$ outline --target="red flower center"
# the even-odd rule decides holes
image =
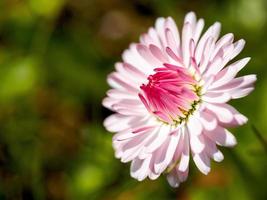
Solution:
[[[155,74],[148,76],[148,83],[141,86],[142,92],[139,96],[149,112],[153,113],[158,119],[164,122],[171,124],[175,124],[179,123],[184,119],[195,109],[194,107],[200,99],[198,93],[197,81],[194,78],[188,71],[188,70],[184,68],[166,64],[164,68],[155,68]]]

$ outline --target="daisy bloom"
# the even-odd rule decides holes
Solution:
[[[219,39],[221,25],[217,22],[210,26],[205,33],[201,34],[204,26],[204,19],[197,20],[195,13],[191,12],[185,16],[183,28],[179,31],[174,21],[171,17],[157,19],[154,27],[148,29],[147,33],[141,35],[139,43],[131,44],[129,48],[122,53],[122,61],[115,64],[116,71],[109,75],[107,81],[112,88],[107,93],[107,97],[102,101],[105,107],[115,112],[104,121],[104,125],[108,131],[117,133],[113,136],[113,146],[115,150],[115,156],[123,162],[131,162],[130,173],[132,177],[140,181],[147,177],[153,180],[159,177],[161,173],[166,172],[169,184],[173,187],[178,187],[180,183],[186,180],[188,175],[190,155],[198,169],[204,174],[208,174],[210,170],[210,159],[219,162],[223,160],[223,155],[217,146],[233,147],[237,143],[235,137],[225,128],[239,126],[247,122],[247,118],[226,102],[232,99],[236,99],[246,96],[254,89],[255,75],[248,75],[235,78],[237,74],[248,62],[251,58],[245,58],[229,63],[234,58],[240,53],[246,42],[242,39],[234,42],[234,37],[232,33],[226,34]]]

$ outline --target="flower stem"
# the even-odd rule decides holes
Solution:
[[[252,129],[255,134],[260,142],[264,148],[267,154],[267,142],[264,138],[260,132],[256,127],[255,125],[252,125]]]

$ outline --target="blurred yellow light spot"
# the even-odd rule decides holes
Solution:
[[[4,70],[4,74],[1,75],[0,96],[1,101],[9,100],[15,97],[23,95],[28,94],[34,86],[35,83],[37,78],[37,72],[36,67],[33,60],[31,59],[23,59],[11,64],[9,68],[6,70]]]
[[[258,29],[262,27],[264,25],[266,17],[265,2],[265,0],[255,0],[251,1],[245,0],[240,0],[240,2],[236,8],[235,9],[239,19],[241,23],[245,25],[247,28],[254,29]]]
[[[95,191],[101,187],[104,181],[104,174],[103,174],[101,169],[95,166],[91,165],[87,166],[85,166],[79,170],[74,179],[75,181],[75,185],[78,191],[82,194],[87,194]]]
[[[31,0],[29,1],[31,9],[37,14],[43,16],[43,17],[52,18],[59,12],[61,8],[64,4],[65,0]]]

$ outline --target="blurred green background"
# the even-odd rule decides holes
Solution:
[[[267,39],[267,0],[150,0],[0,0],[0,168],[0,199],[29,200],[61,199],[80,200],[94,199],[107,200],[131,200],[140,199],[167,200],[171,199],[192,200],[237,200],[267,200],[267,153],[262,140],[253,132],[251,126],[255,125],[263,138],[267,139]],[[181,29],[184,14],[191,10],[196,12],[198,16],[205,19],[206,27],[217,21],[222,22],[222,33],[233,32],[236,39],[244,38],[247,42],[245,49],[238,58],[249,56],[253,57],[241,74],[257,73],[258,79],[255,90],[249,97],[231,102],[240,112],[249,117],[249,124],[232,130],[239,142],[235,149],[222,149],[226,159],[220,164],[212,162],[212,172],[207,176],[202,175],[191,162],[189,180],[176,189],[172,189],[163,176],[154,181],[147,180],[140,183],[129,176],[129,164],[126,165],[115,159],[111,143],[112,134],[105,131],[102,125],[103,119],[111,113],[100,105],[108,86],[106,82],[106,75],[113,70],[113,64],[121,59],[120,55],[130,42],[137,41],[140,34],[146,31],[159,16],[172,16]]]

